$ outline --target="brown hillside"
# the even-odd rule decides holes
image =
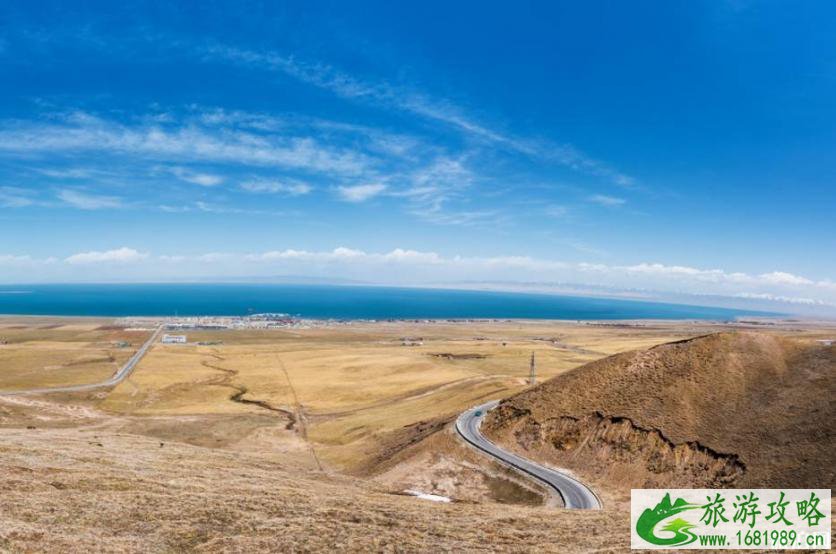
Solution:
[[[537,508],[467,503],[442,504],[400,495],[365,482],[336,475],[303,471],[286,466],[274,456],[199,447],[117,432],[100,427],[79,429],[0,429],[0,552],[177,552],[483,552],[488,544],[493,552],[543,551],[548,552],[605,552],[627,549],[628,534],[619,527],[616,513],[553,512]]]
[[[488,436],[526,456],[571,469],[590,482],[620,490],[632,487],[680,486],[685,487],[834,487],[834,467],[831,457],[834,440],[836,373],[836,348],[817,345],[812,341],[755,333],[720,333],[613,356],[590,363],[506,400],[488,416],[483,426]]]

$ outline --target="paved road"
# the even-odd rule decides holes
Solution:
[[[601,509],[601,503],[595,494],[585,485],[564,473],[538,464],[502,449],[484,437],[480,431],[481,422],[488,411],[496,406],[499,402],[494,401],[469,409],[458,417],[456,423],[456,430],[463,439],[471,445],[525,475],[556,491],[561,497],[567,509]]]
[[[154,332],[151,336],[123,366],[112,376],[106,380],[98,383],[65,386],[61,387],[53,387],[29,389],[16,391],[0,391],[0,396],[8,396],[28,394],[36,394],[62,392],[74,392],[92,390],[99,388],[115,386],[127,377],[132,371],[158,337],[162,331],[163,327],[161,324]]]

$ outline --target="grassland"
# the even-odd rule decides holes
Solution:
[[[628,548],[628,535],[619,528],[617,513],[576,513],[525,507],[467,503],[439,504],[391,493],[369,482],[330,474],[300,472],[279,458],[265,459],[249,453],[203,448],[177,442],[160,445],[158,440],[122,433],[107,433],[98,428],[76,430],[37,429],[3,430],[0,445],[0,551],[9,552],[326,552],[481,552],[488,546],[495,552],[570,552],[611,551]]]
[[[0,390],[11,390],[68,385],[101,381],[113,374],[119,367],[127,361],[139,345],[146,340],[148,333],[126,331],[121,327],[111,326],[109,320],[65,320],[50,318],[0,318]]]
[[[543,508],[541,492],[461,444],[450,430],[451,418],[476,402],[528,391],[529,358],[535,352],[538,381],[574,376],[572,369],[611,355],[725,329],[722,325],[683,323],[593,324],[523,321],[471,323],[363,323],[302,329],[188,332],[189,345],[154,345],[130,377],[112,390],[60,395],[0,397],[0,550],[99,551],[320,551],[338,548],[350,551],[478,551],[488,545],[496,551],[619,551],[627,548],[625,503],[608,501],[603,513],[570,513]],[[108,321],[29,319],[0,319],[0,391],[106,379],[148,334],[130,333]],[[790,325],[768,331],[805,341],[832,336],[834,329]],[[445,495],[457,501],[443,506],[402,495],[405,488]],[[117,340],[129,340],[132,348],[114,348]],[[604,488],[608,481],[591,481]]]
[[[815,337],[805,333],[719,332],[717,333],[644,350],[628,352],[597,361],[507,399],[487,416],[482,428],[490,438],[525,457],[555,466],[568,468],[603,492],[604,501],[611,504],[617,495],[626,505],[631,488],[832,488],[836,476],[831,459],[836,413],[836,348],[815,342]]]
[[[202,331],[189,334],[190,345],[156,345],[134,373],[99,405],[113,413],[150,416],[263,415],[269,410],[305,435],[322,461],[341,471],[362,472],[399,430],[423,421],[448,418],[480,400],[503,397],[526,388],[531,352],[535,353],[538,378],[545,379],[614,351],[655,344],[683,336],[687,331],[637,328],[621,329],[572,325],[518,322],[467,325],[384,323],[297,330],[241,331]],[[200,347],[197,342],[218,343]]]

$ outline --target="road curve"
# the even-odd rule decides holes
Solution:
[[[129,375],[151,346],[156,340],[164,328],[161,324],[149,338],[137,351],[116,373],[106,380],[97,383],[74,385],[58,387],[50,387],[20,390],[16,391],[0,391],[0,396],[9,396],[31,394],[38,394],[64,392],[77,392],[118,385],[122,381]]]
[[[470,409],[461,414],[456,421],[456,430],[461,437],[472,446],[523,474],[527,477],[533,479],[555,491],[560,495],[567,509],[601,509],[601,503],[597,496],[584,484],[562,472],[543,466],[502,449],[484,437],[480,431],[481,423],[486,413],[497,405],[500,401],[492,401]]]

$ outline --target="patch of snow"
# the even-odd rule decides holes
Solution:
[[[431,501],[438,502],[450,503],[451,499],[447,497],[433,494],[423,493],[419,491],[413,490],[405,490],[404,492],[417,498]]]

